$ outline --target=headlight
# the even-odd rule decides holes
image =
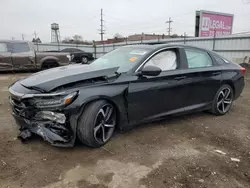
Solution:
[[[47,120],[49,120],[57,122],[61,124],[64,124],[66,121],[66,116],[64,114],[50,111],[41,111],[37,113],[36,113],[35,117],[37,118],[41,118]]]
[[[70,55],[66,55],[66,56],[69,60],[70,62],[72,60]]]
[[[52,98],[47,98],[35,99],[34,104],[37,108],[43,108],[50,107],[48,108],[55,107],[59,107],[66,106],[73,102],[73,101],[77,96],[78,92],[74,92],[65,96],[59,96]]]

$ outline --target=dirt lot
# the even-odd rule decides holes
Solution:
[[[18,130],[12,117],[8,102],[8,85],[25,74],[10,75],[6,74],[0,76],[1,91],[0,106],[0,188],[15,188],[19,187],[30,188],[93,188],[142,188],[151,187],[158,188],[165,187],[169,188],[218,187],[235,188],[250,187],[250,82],[249,75],[244,92],[235,103],[230,113],[221,117],[216,117],[207,113],[192,114],[155,123],[140,126],[124,134],[117,134],[105,147],[98,149],[91,149],[79,144],[73,148],[59,148],[53,147],[39,139],[34,139],[25,144],[16,139]],[[214,150],[220,150],[226,153],[225,155],[217,153]],[[231,161],[231,157],[238,158],[240,162]]]

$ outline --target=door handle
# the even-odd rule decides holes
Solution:
[[[176,77],[173,79],[177,80],[181,80],[186,78],[186,76],[178,76],[180,77]]]

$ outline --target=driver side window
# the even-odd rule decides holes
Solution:
[[[163,71],[175,70],[177,67],[177,59],[176,52],[172,50],[165,50],[160,52],[155,55],[150,59],[148,61],[145,65],[145,67],[148,66],[154,66],[158,67]]]

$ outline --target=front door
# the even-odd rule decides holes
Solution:
[[[8,53],[7,44],[5,43],[0,43],[0,70],[12,70],[12,65],[11,54],[9,51]]]
[[[180,61],[179,53],[178,49],[167,49],[159,52],[146,62],[145,66],[152,65],[157,66],[163,70],[160,75],[154,77],[150,76],[146,76],[138,77],[138,79],[129,83],[128,100],[128,112],[129,120],[131,124],[136,123],[140,121],[147,120],[164,116],[172,113],[184,111],[184,108],[186,104],[187,95],[186,90],[185,79],[182,75],[182,70],[179,69]]]
[[[29,43],[25,42],[15,42],[11,43],[8,43],[8,48],[12,53],[11,55],[13,64],[13,68],[21,70],[30,69],[36,68],[35,58],[35,54],[34,50],[30,47]]]

